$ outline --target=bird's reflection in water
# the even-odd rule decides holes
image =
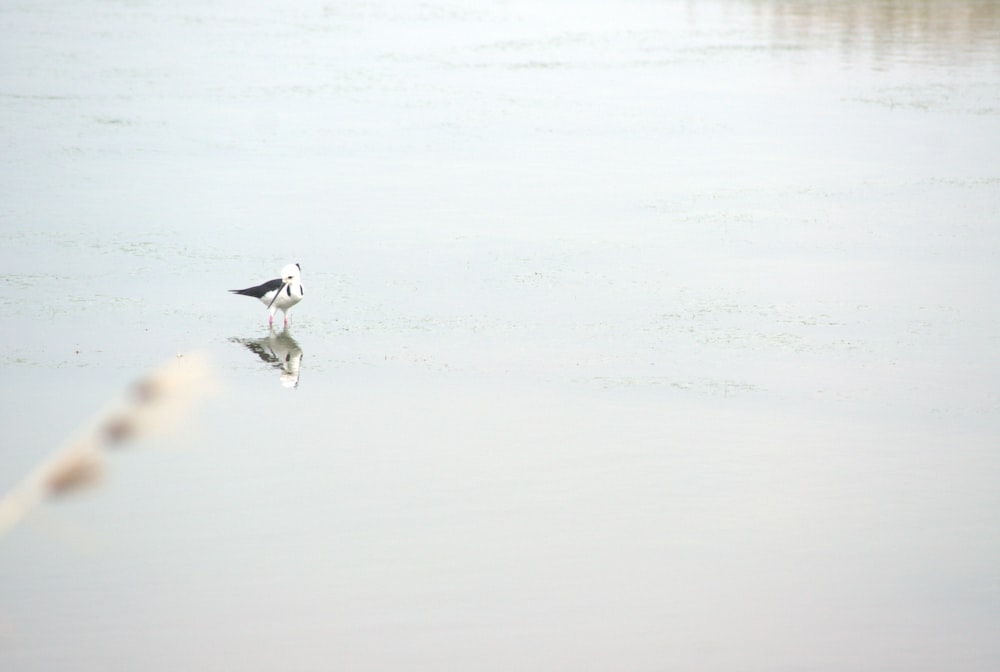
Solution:
[[[231,338],[231,342],[240,343],[274,368],[280,371],[280,381],[282,386],[288,388],[298,387],[300,366],[303,353],[299,345],[286,329],[278,333],[272,330],[266,338]]]

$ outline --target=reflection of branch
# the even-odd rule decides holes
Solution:
[[[883,0],[877,3],[866,0],[846,0],[842,2],[787,0],[750,0],[757,15],[768,22],[774,41],[786,41],[790,38],[811,42],[820,39],[833,39],[846,48],[861,46],[879,53],[887,49],[924,48],[931,46],[954,46],[967,53],[970,46],[983,46],[986,50],[979,57],[995,59],[996,30],[1000,25],[1000,4],[973,0],[941,2],[915,2],[911,0]]]
[[[211,388],[207,363],[202,357],[189,355],[167,363],[133,385],[123,401],[97,417],[92,424],[77,432],[51,457],[0,500],[0,538],[46,498],[69,492],[99,480],[103,469],[103,451],[123,445],[130,441],[176,424],[187,409]]]

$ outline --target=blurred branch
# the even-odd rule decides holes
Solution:
[[[48,498],[72,492],[99,480],[103,472],[106,451],[154,433],[174,427],[196,401],[202,398],[212,387],[208,364],[202,355],[179,356],[135,383],[128,391],[124,399],[97,416],[93,421],[76,432],[47,460],[40,465],[0,500],[0,538],[38,505]]]

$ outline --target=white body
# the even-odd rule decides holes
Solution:
[[[303,287],[301,282],[294,282],[285,285],[278,290],[279,295],[275,298],[276,291],[270,291],[266,293],[259,299],[265,306],[270,305],[270,312],[273,317],[276,310],[280,310],[287,316],[288,312],[303,298]]]
[[[282,269],[281,278],[284,284],[276,291],[269,291],[259,298],[265,305],[269,306],[269,320],[273,321],[276,310],[282,310],[285,325],[287,325],[291,309],[304,298],[304,290],[301,280],[301,272],[298,264],[289,264]]]

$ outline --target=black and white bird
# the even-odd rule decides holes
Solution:
[[[301,268],[299,263],[285,265],[281,272],[281,277],[270,280],[259,285],[243,289],[229,291],[233,293],[257,298],[266,305],[269,312],[269,325],[273,327],[273,318],[276,310],[282,310],[284,318],[284,324],[287,328],[291,309],[304,297],[304,290],[301,280]]]

